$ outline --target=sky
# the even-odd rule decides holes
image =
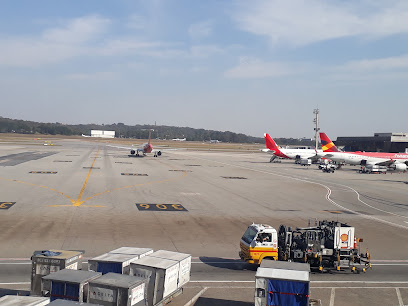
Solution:
[[[266,131],[274,137],[314,137],[313,109],[320,108],[320,128],[332,138],[340,136],[371,136],[376,132],[408,132],[408,1],[404,0],[204,0],[72,0],[68,1],[42,0],[0,0],[0,117],[47,122],[108,124],[112,123],[169,125],[237,132],[261,138]]]

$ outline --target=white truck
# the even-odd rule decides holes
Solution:
[[[369,253],[359,254],[359,248],[358,243],[364,240],[355,237],[355,228],[346,224],[336,221],[330,221],[324,220],[317,223],[313,226],[293,229],[284,225],[280,226],[278,231],[270,225],[258,224],[253,224],[249,226],[240,241],[240,250],[239,255],[241,259],[249,263],[256,264],[261,264],[264,259],[286,261],[309,263],[311,267],[321,271],[349,269],[354,272],[365,272],[367,268],[371,266]]]

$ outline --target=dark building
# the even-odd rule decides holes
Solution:
[[[408,133],[375,133],[374,136],[368,137],[338,137],[336,143],[335,141],[336,146],[341,147],[343,146],[345,151],[356,151],[379,152],[383,152],[398,153],[407,152],[408,148]]]

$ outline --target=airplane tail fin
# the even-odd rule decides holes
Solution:
[[[151,142],[151,131],[149,128],[149,136],[148,143],[150,146]]]
[[[264,136],[265,140],[266,148],[272,151],[278,152],[280,151],[278,146],[276,145],[275,141],[271,138],[269,134],[265,133]]]
[[[335,145],[325,133],[320,133],[321,144],[322,146],[323,152],[339,152],[338,148]]]

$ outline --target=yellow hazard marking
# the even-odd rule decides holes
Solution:
[[[321,211],[319,212],[327,213],[328,212],[334,214],[340,214],[344,213],[340,211],[327,210],[323,210],[325,211]]]
[[[88,172],[88,174],[83,185],[79,194],[77,200],[73,201],[72,199],[71,201],[74,206],[79,206],[85,202],[83,201],[81,201],[82,196],[85,189],[91,173],[94,166],[94,165],[99,153],[99,148],[98,150],[91,166]]]

